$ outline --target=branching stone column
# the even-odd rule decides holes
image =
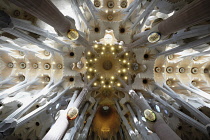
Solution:
[[[128,8],[125,10],[129,9],[128,13],[127,14],[123,19],[122,24],[123,24],[128,21],[128,20],[135,10],[135,8],[136,10],[139,5],[141,8],[141,4],[139,4],[143,1],[141,0],[136,0],[131,3],[133,4],[130,4]]]
[[[56,95],[58,96],[56,96],[44,105],[34,110],[21,118],[17,120],[17,124],[16,129],[17,129],[21,126],[37,116],[45,111],[46,111],[53,106],[54,106],[57,101],[60,101],[58,100],[62,98],[61,97],[68,91],[68,88],[64,90],[58,94]],[[73,100],[74,100],[74,96],[70,99]]]
[[[96,14],[95,16],[95,12],[98,12],[97,9],[96,9],[91,1],[84,1],[86,4],[90,12],[90,13],[92,16],[96,24],[98,22],[97,19]]]
[[[207,93],[201,90],[196,87],[192,86],[194,85],[187,86],[181,83],[178,83],[180,86],[198,95],[210,101],[210,94]]]
[[[210,1],[208,0],[194,0],[193,2],[186,6],[175,14],[159,24],[158,29],[162,36],[168,35],[177,31],[181,29],[186,28],[193,25],[197,24],[210,19]]]
[[[43,140],[60,140],[63,136],[63,135],[65,132],[67,128],[69,123],[67,117],[67,110],[61,110],[58,118],[54,124],[48,132],[44,137]],[[75,100],[79,91],[76,90],[74,93],[74,94],[68,106],[71,106]]]
[[[180,139],[176,133],[166,124],[159,114],[158,114],[154,112],[156,116],[156,120],[153,122],[148,121],[146,122],[148,127],[152,130],[158,135],[161,140],[167,140],[169,139],[180,140]],[[140,109],[142,112],[146,110],[152,110],[151,108],[141,93],[138,94],[140,94],[140,98],[135,91],[131,90],[129,91],[129,95],[131,95],[131,97]]]
[[[33,80],[28,82],[27,80],[24,81],[19,83],[19,84],[16,85],[0,93],[1,94],[0,99],[1,100],[12,94],[15,95],[16,95],[18,91],[28,86],[32,85],[38,81],[40,79],[37,78]]]
[[[0,82],[0,86],[10,82],[15,78],[9,77],[4,80]]]
[[[9,0],[13,3],[18,6],[22,8],[29,13],[30,13],[36,17],[42,20],[53,27],[57,30],[62,33],[67,33],[70,28],[71,30],[72,23],[70,23],[74,21],[71,21],[63,15],[55,5],[49,0]]]
[[[201,122],[205,125],[206,125],[210,124],[210,118],[196,108],[194,107],[183,99],[169,87],[165,84],[164,85],[165,88],[162,87],[157,84],[156,84],[158,88],[162,90],[165,93],[174,99],[177,103],[185,108],[195,117]]]
[[[17,28],[17,22],[14,22],[14,17],[12,21],[11,18],[8,14],[1,10],[0,11],[0,21],[1,19],[0,25],[0,29],[15,36],[23,39],[24,40],[37,45],[38,46],[43,49],[45,49],[49,51],[54,52],[54,51],[59,53],[63,53],[60,50],[53,48],[47,45],[43,42],[39,40],[32,37],[25,33],[20,30],[15,29]],[[26,24],[22,23],[21,27],[25,26],[26,25],[28,24],[24,23]],[[24,27],[28,30],[27,31],[32,30],[28,29],[31,27]],[[14,48],[14,46],[9,46],[12,47]],[[37,33],[36,31],[35,33]]]
[[[82,111],[78,119],[75,123],[74,127],[72,128],[70,128],[70,133],[67,133],[63,139],[64,140],[70,140],[75,138],[75,134],[79,131],[78,130],[81,126],[84,121],[85,117],[85,114],[88,108],[89,104],[90,103],[86,103],[83,109],[82,110]]]
[[[63,136],[66,131],[69,124],[69,121],[67,120],[72,120],[76,118],[79,112],[78,108],[84,99],[85,95],[90,91],[92,83],[96,80],[96,76],[95,78],[91,80],[88,84],[85,85],[83,89],[79,94],[77,98],[76,97],[79,91],[75,91],[74,96],[73,95],[72,99],[65,110],[61,110],[58,118],[53,126],[44,137],[43,140],[60,140]]]
[[[76,29],[74,19],[71,18],[67,16],[66,18],[53,3],[49,0],[10,0],[11,2],[20,7],[24,10],[31,14],[50,25],[66,37],[73,41],[76,41],[86,47],[90,50],[93,51],[91,46],[86,39],[82,37]],[[8,22],[10,21],[6,21],[4,22]],[[6,26],[5,23],[4,26]],[[1,22],[0,24],[1,26]]]
[[[132,128],[129,124],[128,120],[126,118],[123,114],[117,101],[114,103],[116,103],[117,109],[118,112],[122,120],[122,121],[125,126],[125,128],[126,128],[129,135],[132,140],[137,140],[136,134],[135,133]]]
[[[87,122],[84,127],[81,133],[78,137],[77,139],[80,140],[86,140],[87,138],[88,133],[91,125],[92,123],[92,121],[95,115],[97,109],[98,103],[98,101],[97,101],[94,106],[91,114],[88,118],[86,122]]]
[[[209,42],[210,38],[210,35],[209,35],[207,36],[206,36],[202,38],[191,42],[183,45],[177,46],[179,47],[173,48],[171,49],[160,53],[155,56],[168,55],[180,52],[187,49],[194,48]]]
[[[45,37],[54,40],[54,41],[64,45],[68,45],[68,46],[70,45],[56,38],[57,37],[59,36],[56,34],[51,33],[46,30],[40,28],[29,23],[27,23],[22,20],[15,18],[13,18],[11,17],[12,22],[14,27],[19,29],[31,32]]]
[[[0,38],[0,43],[2,47],[9,48],[16,50],[22,51],[26,53],[30,52],[33,53],[37,54],[39,52],[34,51],[30,49],[21,47],[18,45],[13,43],[13,41],[9,40],[9,42],[6,37],[2,37],[2,38],[6,38],[4,39],[8,41],[5,41],[1,39]]]
[[[72,5],[73,11],[74,9],[76,14],[77,12],[77,14],[85,24],[87,28],[90,28],[90,26],[85,17],[80,8],[79,1],[77,0],[69,0],[71,5]]]
[[[139,24],[142,19],[143,19],[142,24],[141,22],[140,29],[141,29],[145,22],[148,17],[152,11],[155,7],[158,1],[159,0],[152,0],[143,13],[137,18],[135,22],[132,26],[131,29],[133,29]]]
[[[181,140],[179,136],[166,124],[159,114],[155,113],[151,108],[141,93],[139,93],[139,95],[126,84],[122,79],[118,77],[118,79],[122,84],[124,87],[124,92],[130,93],[129,94],[131,98],[132,98],[134,102],[141,111],[144,112],[144,117],[147,118],[146,124],[148,128],[155,132],[161,140]]]
[[[17,125],[17,119],[18,119],[27,111],[36,103],[37,103],[41,98],[46,97],[47,94],[51,92],[54,88],[60,85],[63,81],[61,79],[61,81],[52,86],[51,86],[53,82],[48,83],[48,85],[47,85],[38,93],[36,95],[32,100],[27,100],[29,101],[25,103],[19,108],[11,114],[5,119],[0,123],[0,138],[7,136],[12,134]],[[62,92],[65,92],[69,89],[66,89]]]
[[[93,78],[87,85],[85,85],[83,89],[78,96],[76,100],[75,100],[73,105],[71,106],[69,106],[67,107],[68,111],[67,115],[70,120],[75,118],[77,116],[74,116],[75,112],[78,112],[78,109],[80,105],[89,91],[90,91],[91,87],[91,86],[96,79],[98,77]]]
[[[146,47],[150,48],[154,48],[167,45],[168,44],[173,44],[171,43],[176,42],[183,39],[195,37],[202,36],[206,35],[210,33],[210,25],[202,25],[198,26],[195,26],[195,28],[192,28],[188,31],[183,32],[179,32],[176,34],[175,34],[169,39],[153,44],[151,44]],[[138,35],[137,33],[136,37]]]
[[[209,127],[204,125],[192,118],[180,111],[176,109],[172,106],[162,99],[157,95],[153,93],[150,91],[148,91],[148,95],[149,94],[162,104],[164,107],[165,108],[169,111],[171,112],[176,116],[186,122],[192,126],[193,126],[202,132],[207,136],[209,137],[209,136],[208,132],[207,127]],[[154,105],[155,105],[154,101],[153,104]],[[161,107],[160,105],[159,107]]]
[[[134,112],[129,104],[127,104],[127,107],[130,112],[131,115],[134,123],[136,127],[136,128],[143,138],[143,139],[148,140],[152,140],[156,139],[154,140],[159,140],[159,136],[158,138],[157,134],[154,133],[150,134],[148,133],[144,124],[141,118],[142,117],[138,111],[137,113],[139,116],[137,119],[136,114],[135,116]]]

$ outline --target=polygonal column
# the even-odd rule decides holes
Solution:
[[[210,1],[208,0],[195,0],[195,1],[185,7],[170,17],[164,21],[160,23],[158,27],[159,31],[163,36],[168,35],[177,31],[202,22],[210,19]]]
[[[71,24],[69,20],[69,19],[66,18],[58,9],[50,0],[10,0],[11,2],[20,7],[24,10],[38,18],[42,20],[53,27],[57,30],[62,33],[67,33],[70,28],[71,28]]]

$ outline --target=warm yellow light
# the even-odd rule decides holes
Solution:
[[[111,88],[110,84],[108,87]]]
[[[106,85],[102,86],[105,88],[106,88]]]
[[[122,48],[122,46],[119,46],[119,48]]]
[[[105,50],[105,47],[103,47],[102,50]]]
[[[98,48],[98,45],[93,46],[96,48]]]
[[[114,52],[111,54],[116,54]]]
[[[92,53],[90,51],[86,54],[90,55]]]
[[[90,59],[90,62],[92,62],[92,59]]]
[[[123,63],[126,63],[126,60],[123,60]]]
[[[114,49],[114,47],[111,47],[112,52]]]
[[[89,68],[89,71],[92,72],[94,70],[91,68]]]
[[[111,76],[112,81],[114,78],[114,76]]]
[[[118,70],[118,73],[121,73],[121,70]]]
[[[101,81],[102,84],[104,84],[104,81]]]
[[[117,86],[121,86],[120,82],[119,84],[118,82]]]
[[[99,77],[102,79],[103,79],[103,76]]]
[[[93,59],[96,61],[97,61],[97,58]]]
[[[94,72],[97,72],[97,70],[94,70]]]
[[[127,56],[128,56],[128,53],[124,54]]]
[[[90,79],[90,76],[88,74],[87,78]]]
[[[127,80],[128,78],[129,77],[125,76],[124,79]]]
[[[94,86],[97,86],[97,83],[95,81]]]
[[[126,72],[126,69],[121,70],[124,72]]]
[[[113,81],[110,81],[111,84],[113,84]]]
[[[101,52],[102,56],[104,53],[105,52]]]
[[[79,34],[77,30],[73,29],[70,29],[67,34],[68,38],[71,40],[77,40],[79,38]]]

